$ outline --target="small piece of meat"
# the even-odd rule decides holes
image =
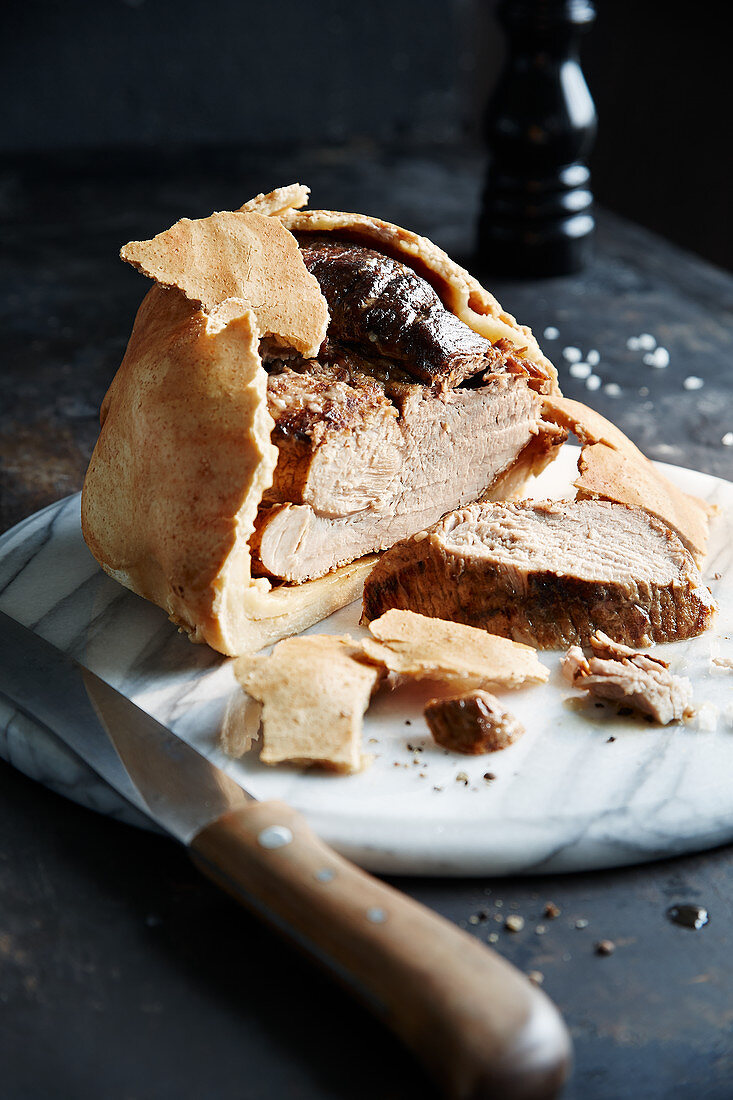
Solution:
[[[362,245],[329,236],[299,235],[299,243],[302,257],[308,270],[317,280],[328,305],[330,316],[329,337],[350,344],[371,354],[375,352],[402,365],[409,374],[420,381],[451,387],[487,368],[500,356],[489,341],[477,334],[445,307],[431,285],[410,267],[380,252]]]
[[[475,504],[450,514],[428,530],[398,544],[384,554],[367,579],[364,595],[364,616],[369,621],[391,608],[402,608],[471,625],[544,648],[556,648],[588,640],[595,630],[602,629],[615,639],[638,646],[681,639],[702,633],[712,621],[717,607],[689,552],[669,528],[644,510],[596,500]]]
[[[348,636],[314,635],[287,639],[278,643],[271,654],[240,658],[235,664],[235,675],[248,695],[262,703],[262,748],[259,759],[265,764],[292,763],[318,765],[343,773],[359,771],[363,765],[361,742],[363,718],[373,692],[384,675],[383,669],[361,660],[361,647]],[[225,747],[231,751],[232,743],[230,736]]]
[[[661,725],[681,720],[691,704],[692,692],[690,680],[670,674],[667,662],[616,643],[599,631],[592,635],[590,639],[593,655],[587,658],[578,646],[571,647],[563,660],[561,667],[563,675],[574,686],[587,691],[595,697],[622,703],[652,717]]]
[[[414,679],[431,679],[443,681],[465,691],[477,688],[498,687],[515,688],[527,683],[538,683],[548,680],[549,671],[538,659],[532,648],[465,625],[427,617],[407,611],[392,610],[370,624],[369,628],[374,640],[367,638],[361,643],[366,658],[403,677]]]
[[[495,696],[484,690],[476,690],[462,694],[430,700],[424,708],[424,716],[435,741],[444,748],[466,754],[477,755],[501,750],[509,746],[525,732],[524,728],[511,712],[507,711]]]
[[[539,418],[540,398],[522,378],[510,374],[496,375],[474,390],[459,389],[438,395],[422,385],[402,386],[398,408],[386,398],[383,384],[360,376],[353,384],[329,378],[324,371],[303,374],[287,368],[268,378],[268,404],[276,424],[272,437],[280,452],[273,482],[261,506],[250,548],[265,574],[296,584],[323,575],[342,564],[387,547],[430,524],[450,510],[491,493],[498,480],[518,462],[523,476],[528,472],[521,460],[526,450],[535,469],[554,453],[565,436]]]

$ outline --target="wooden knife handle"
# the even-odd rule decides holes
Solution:
[[[297,811],[280,802],[255,803],[227,814],[197,834],[191,846],[195,861],[206,874],[334,972],[360,996],[414,1052],[447,1096],[460,1100],[543,1100],[557,1096],[569,1070],[571,1040],[554,1004],[520,972],[480,942],[436,914],[354,866],[320,841]]]

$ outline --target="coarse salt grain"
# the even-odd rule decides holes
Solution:
[[[562,349],[562,354],[566,361],[570,363],[575,363],[581,361],[582,357],[582,353],[579,348],[572,346],[568,346]]]
[[[587,378],[586,383],[586,389],[593,391],[598,390],[601,385],[601,379],[598,375],[592,374]]]
[[[591,373],[591,366],[586,362],[581,361],[576,363],[572,363],[569,367],[569,373],[573,378],[585,379],[589,377]]]
[[[649,389],[646,387],[641,387],[638,392],[640,397],[647,397],[649,394]]]
[[[611,396],[620,396],[622,392],[620,385],[616,383],[611,382],[606,384],[603,388],[605,393]]]
[[[691,726],[701,732],[711,732],[717,729],[719,712],[719,708],[713,704],[706,702],[695,708],[690,716],[686,721]]]
[[[600,361],[600,352],[595,349],[590,349],[585,358],[588,363],[592,366],[596,366]]]
[[[558,329],[554,326],[549,326],[544,329],[544,338],[550,340],[554,340],[558,338],[560,334]]]
[[[721,439],[721,443],[725,446],[733,446],[733,432],[726,432]]]
[[[638,338],[638,346],[640,350],[651,351],[657,346],[657,342],[654,336],[648,333],[641,333]]]
[[[669,365],[670,357],[668,350],[662,347],[658,347],[653,351],[647,352],[643,357],[643,361],[645,365],[650,366],[656,369],[664,369]]]
[[[697,390],[703,388],[704,382],[702,378],[695,376],[687,376],[683,382],[683,387],[687,390]]]

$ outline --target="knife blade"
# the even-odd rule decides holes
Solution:
[[[201,870],[331,971],[369,1006],[417,1054],[446,1095],[459,1100],[547,1100],[558,1095],[570,1067],[570,1040],[560,1014],[547,996],[500,956],[446,920],[354,866],[318,839],[298,813],[281,802],[258,802],[209,760],[77,661],[0,611],[0,693],[19,711],[57,736],[125,799],[188,848]]]
[[[239,785],[163,725],[78,662],[0,610],[0,691],[16,709],[58,737],[126,800],[185,845],[201,830],[230,810],[243,806],[250,797]]]

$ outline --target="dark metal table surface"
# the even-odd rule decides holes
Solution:
[[[201,878],[174,844],[106,820],[63,800],[0,763],[0,1095],[6,1100],[92,1097],[96,1100],[328,1098],[414,1098],[432,1095],[429,1083],[383,1030],[324,977]],[[80,486],[97,430],[97,409],[122,353],[145,282],[115,258],[120,243],[155,233],[182,215],[199,216],[298,177],[312,186],[315,205],[371,211],[426,233],[459,257],[468,256],[480,185],[480,162],[471,153],[404,158],[367,149],[204,154],[145,165],[74,158],[6,164],[0,171],[2,326],[0,333],[0,530]],[[577,1065],[566,1095],[574,1100],[659,1100],[690,1090],[701,1100],[733,1098],[733,853],[730,848],[613,872],[505,880],[397,880],[399,887],[482,937],[499,930],[499,950],[525,971],[537,970],[570,1023]],[[733,472],[733,394],[733,279],[631,224],[603,215],[594,265],[580,276],[530,283],[489,280],[503,305],[532,327],[560,368],[562,388],[613,418],[651,456],[731,478]],[[567,346],[600,351],[598,390],[571,376],[561,351]],[[699,933],[671,924],[664,913],[675,902],[703,903],[711,920]],[[667,368],[649,366],[627,340],[648,332],[671,354]],[[525,917],[524,931],[511,935],[500,923],[508,912]],[[602,958],[593,949],[600,938],[615,941],[615,953]],[[548,900],[562,910],[554,921],[541,916]],[[551,324],[561,332],[557,340],[542,339]]]

